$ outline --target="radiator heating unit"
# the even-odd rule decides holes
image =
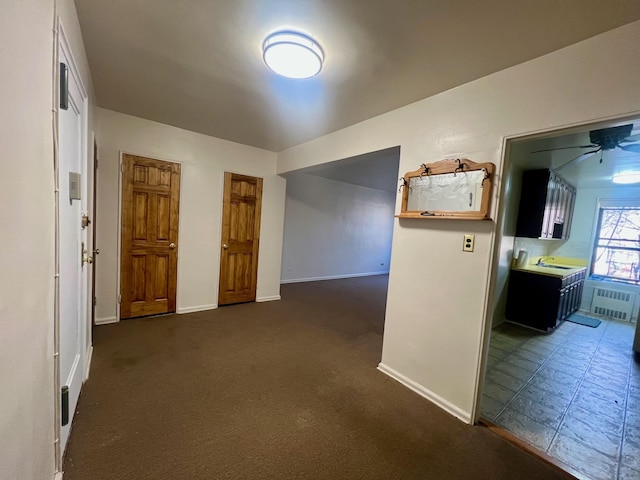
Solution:
[[[591,313],[601,316],[624,321],[631,321],[632,310],[634,305],[635,295],[632,293],[596,287],[594,291],[591,307]]]

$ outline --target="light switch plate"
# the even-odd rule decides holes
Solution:
[[[467,235],[464,235],[463,247],[463,251],[470,252],[474,252],[475,235],[469,234],[465,234]]]

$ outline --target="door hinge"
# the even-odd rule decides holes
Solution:
[[[69,423],[69,387],[64,385],[61,389],[61,425],[64,426]]]
[[[121,167],[121,173],[124,173],[125,169],[124,170],[124,165],[122,162]]]
[[[118,303],[121,303],[121,294],[119,294],[118,297]]]
[[[60,65],[59,91],[59,107],[64,110],[68,110],[69,106],[69,102],[68,75],[68,69],[67,65],[61,62]]]
[[[97,304],[97,297],[94,296],[93,299],[93,306],[95,307]]]

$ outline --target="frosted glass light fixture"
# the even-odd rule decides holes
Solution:
[[[617,184],[629,184],[640,183],[640,171],[629,171],[625,172],[618,173],[613,175],[612,181]]]
[[[324,53],[316,41],[309,37],[299,33],[287,31],[282,31],[268,35],[263,44],[263,58],[267,66],[276,73],[286,77],[300,79],[313,77],[321,71],[324,59]]]

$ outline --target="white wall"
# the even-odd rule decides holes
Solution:
[[[52,479],[54,468],[54,404],[53,313],[54,278],[54,207],[52,109],[53,87],[53,2],[45,0],[24,0],[19,2],[3,2],[0,18],[0,100],[4,113],[0,118],[0,144],[2,148],[2,173],[0,177],[0,221],[3,244],[0,254],[0,384],[5,386],[0,413],[0,477],[8,479]]]
[[[400,172],[414,170],[422,163],[448,158],[467,157],[478,162],[497,163],[495,198],[500,190],[503,137],[554,129],[640,111],[640,90],[636,84],[640,74],[640,23],[636,22],[539,58],[281,152],[278,157],[278,171],[282,173],[395,145],[401,145]],[[399,220],[395,223],[382,360],[384,370],[463,419],[469,420],[474,410],[482,347],[488,326],[484,324],[485,305],[490,297],[489,270],[491,266],[495,231],[494,221]],[[464,233],[476,234],[475,253],[461,252]]]
[[[97,240],[101,251],[97,271],[97,318],[99,322],[116,321],[118,265],[119,157],[119,151],[182,163],[178,253],[178,276],[177,309],[179,313],[217,307],[218,297],[223,175],[227,171],[264,178],[257,290],[258,300],[279,298],[282,237],[286,181],[275,173],[277,157],[274,153],[184,130],[174,127],[98,108],[97,117],[99,139],[98,208]]]
[[[287,175],[287,185],[282,267],[282,283],[373,274],[387,273],[389,268],[395,201],[395,194],[306,174]]]

